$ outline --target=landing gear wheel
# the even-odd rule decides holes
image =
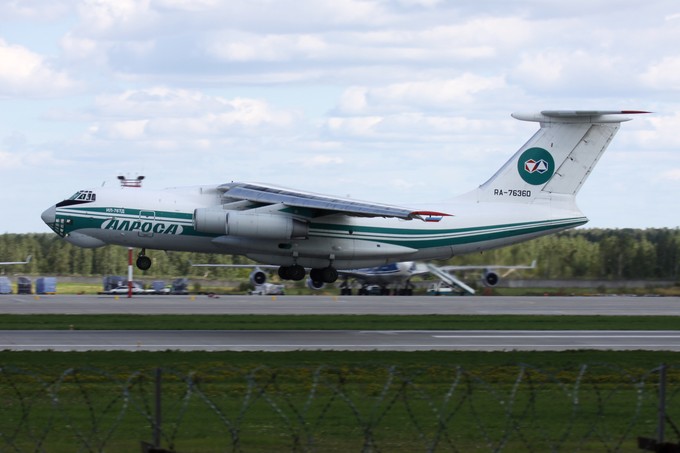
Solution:
[[[299,281],[304,279],[306,273],[305,268],[299,265],[294,265],[290,266],[280,266],[278,270],[278,274],[281,279],[286,280],[290,280]]]
[[[309,277],[314,281],[318,281],[323,282],[322,270],[319,268],[312,268],[309,273]]]
[[[148,256],[144,255],[139,255],[136,261],[136,265],[139,269],[144,271],[149,269],[151,267],[152,263],[151,259]]]
[[[291,279],[295,281],[300,281],[304,279],[306,274],[306,272],[303,266],[298,265],[295,265],[291,266]]]
[[[283,280],[289,280],[290,278],[290,267],[288,266],[280,266],[278,269],[278,273],[279,277]]]
[[[321,269],[321,280],[326,283],[334,283],[338,278],[338,273],[336,269],[330,266],[325,268]]]

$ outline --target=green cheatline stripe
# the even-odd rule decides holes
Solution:
[[[541,225],[568,225],[588,221],[585,217],[557,219],[535,221],[472,227],[463,228],[437,229],[412,229],[381,227],[361,226],[334,224],[311,223],[309,228],[322,230],[347,232],[351,231],[355,234],[363,232],[371,233],[378,232],[393,235],[428,235],[465,233],[476,232],[481,230],[517,228],[521,227]]]
[[[125,213],[111,212],[107,212],[107,209],[123,209],[121,208],[110,208],[102,207],[100,208],[59,208],[59,212],[63,213],[67,213],[71,215],[92,216],[94,215],[109,218],[113,217],[124,218],[139,219],[140,213],[155,213],[155,220],[166,219],[193,221],[193,213],[161,211],[144,210],[125,208]]]
[[[310,232],[316,237],[336,238],[375,241],[413,248],[425,248],[475,243],[578,226],[587,222],[585,217],[549,220],[452,229],[412,229],[317,223],[310,223]],[[151,212],[149,211],[127,209],[125,214],[106,212],[106,208],[69,208],[60,211],[79,218],[77,228],[100,228],[103,221],[113,217],[138,221],[140,212]],[[182,236],[216,237],[220,235],[215,235],[196,232],[190,224],[193,214],[162,211],[156,211],[154,222],[173,221],[183,226]]]
[[[414,248],[424,248],[451,245],[458,245],[485,241],[529,234],[557,229],[572,227],[584,224],[587,220],[583,217],[573,219],[562,219],[551,221],[530,222],[480,227],[444,230],[438,230],[438,234],[434,235],[428,230],[411,230],[369,227],[352,227],[340,225],[329,225],[330,232],[318,229],[319,236],[342,238],[348,238],[349,229],[353,231],[352,238],[359,240],[371,240]],[[341,230],[346,234],[338,234]]]

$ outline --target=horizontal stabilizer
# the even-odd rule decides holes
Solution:
[[[630,110],[556,110],[544,110],[539,113],[533,112],[529,113],[523,112],[516,112],[511,114],[512,117],[522,121],[541,122],[577,122],[600,123],[618,123],[631,120],[625,116],[627,115],[642,114],[651,113],[646,111]]]

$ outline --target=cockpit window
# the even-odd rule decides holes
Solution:
[[[57,203],[56,207],[62,207],[80,204],[90,202],[96,201],[96,194],[92,191],[87,190],[83,190],[77,192],[72,196],[68,199],[61,202]]]
[[[83,190],[84,191],[79,191],[75,193],[72,197],[69,198],[69,200],[86,201],[95,201],[96,199],[96,194],[91,191],[87,191]]]

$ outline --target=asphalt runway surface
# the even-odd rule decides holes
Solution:
[[[285,314],[292,315],[315,314],[355,314],[408,315],[441,314],[496,315],[505,314],[528,315],[655,315],[680,316],[680,297],[643,297],[621,296],[587,297],[550,297],[424,296],[329,296],[325,295],[303,296],[222,296],[213,298],[208,296],[155,296],[147,295],[128,298],[123,296],[53,295],[42,296],[22,295],[1,295],[0,300],[0,314],[258,314]]]
[[[651,350],[680,351],[680,332],[674,331],[437,331],[265,331],[0,331],[0,350],[29,351],[47,350],[62,351],[109,351],[113,350],[134,351],[285,351],[308,350],[380,351],[420,351],[433,350],[456,351],[545,351],[586,350]]]
[[[13,331],[0,331],[0,350],[105,351],[109,350],[148,351],[178,350],[185,351],[228,351],[365,350],[415,351],[432,350],[503,351],[626,350],[651,350],[680,351],[680,331],[345,331],[280,331],[264,330],[230,331]],[[218,298],[203,296],[136,296],[130,299],[120,296],[52,296],[0,295],[0,314],[307,314],[462,314],[489,315],[512,314],[537,315],[651,315],[680,316],[680,297],[636,297],[618,296],[596,297],[439,297],[425,296],[402,297],[376,296],[222,296]]]

